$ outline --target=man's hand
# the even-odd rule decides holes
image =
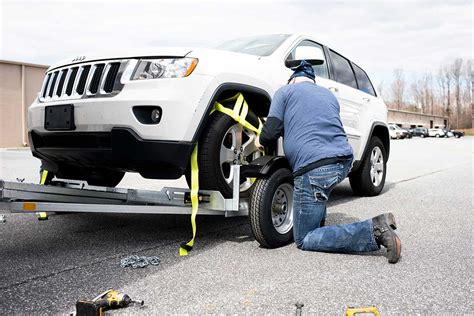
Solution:
[[[264,149],[264,147],[260,144],[259,137],[260,136],[256,136],[255,141],[255,146],[256,146],[258,150],[263,151]]]

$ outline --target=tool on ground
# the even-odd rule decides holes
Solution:
[[[100,294],[92,300],[88,300],[82,299],[76,302],[76,316],[102,316],[104,311],[111,309],[123,308],[128,306],[131,304],[138,304],[143,307],[145,301],[135,301],[130,298],[127,294],[120,293],[116,290],[112,289],[108,289],[108,290]]]
[[[302,307],[304,307],[304,304],[302,303],[297,302],[295,305],[296,307],[296,313],[295,315],[297,316],[301,316],[302,314]]]
[[[147,257],[145,256],[131,255],[131,256],[121,259],[121,264],[120,262],[121,267],[143,268],[149,265],[153,265],[156,266],[160,264],[161,260],[156,256]]]
[[[345,316],[356,316],[361,315],[374,316],[378,316],[380,315],[378,310],[375,306],[367,307],[362,307],[356,308],[353,306],[349,306],[346,310]]]

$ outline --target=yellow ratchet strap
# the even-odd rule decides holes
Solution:
[[[191,155],[191,197],[192,211],[191,215],[192,235],[192,239],[186,243],[181,243],[179,252],[180,256],[186,256],[193,248],[197,230],[196,225],[196,217],[198,210],[199,172],[197,159],[198,147],[197,143]],[[231,117],[245,128],[254,132],[259,136],[263,126],[263,125],[260,119],[258,128],[246,121],[246,117],[248,113],[248,105],[241,93],[239,93],[234,96],[221,102],[225,103],[235,101],[233,109],[227,108],[218,102],[215,102],[214,107],[210,113],[211,114],[215,111],[221,112]]]
[[[45,185],[48,175],[48,171],[44,169],[43,169],[41,174],[40,185]]]
[[[41,185],[45,185],[48,177],[48,171],[45,169],[43,169],[41,173],[40,184]],[[38,212],[36,213],[37,215],[39,220],[47,220],[48,218],[48,214],[45,212]]]
[[[192,234],[193,232],[192,238],[189,242],[180,244],[180,256],[184,256],[188,254],[188,250],[189,251],[193,249],[196,233],[196,217],[198,209],[198,197],[199,181],[198,176],[199,170],[197,161],[198,145],[197,143],[191,155],[191,194],[192,212],[191,216]]]

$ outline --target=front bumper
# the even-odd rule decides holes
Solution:
[[[182,176],[188,164],[194,145],[190,142],[180,142],[144,140],[132,130],[125,128],[114,128],[109,132],[90,132],[78,133],[56,132],[40,133],[33,131],[29,133],[30,144],[33,155],[41,160],[45,169],[54,172],[63,169],[106,169],[137,172],[146,178],[159,179],[176,179]]]
[[[143,139],[152,140],[181,141],[192,141],[198,125],[218,84],[214,77],[200,74],[192,74],[188,77],[163,79],[128,81],[124,85],[120,93],[112,97],[78,99],[66,100],[53,100],[46,102],[35,101],[28,109],[28,129],[33,132],[40,133],[48,133],[44,126],[45,122],[45,107],[50,106],[70,104],[74,105],[74,124],[76,128],[70,133],[91,132],[109,132],[116,127],[127,128],[132,130]],[[144,124],[138,120],[133,111],[135,106],[153,106],[162,108],[162,116],[159,124]]]

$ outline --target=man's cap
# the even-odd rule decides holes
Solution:
[[[298,77],[304,76],[309,78],[313,80],[315,80],[315,75],[314,70],[311,64],[305,60],[301,60],[300,64],[292,69],[294,71],[292,75],[290,76],[289,80],[292,80],[293,78]]]

